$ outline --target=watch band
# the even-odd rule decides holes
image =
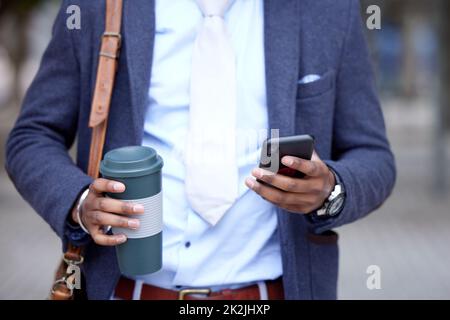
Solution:
[[[328,167],[329,169],[333,174],[335,178],[336,183],[334,184],[338,185],[342,185],[341,186],[343,185],[341,180],[338,174],[330,167]]]
[[[315,214],[319,217],[322,217],[329,216],[329,214],[327,214],[328,208],[330,204],[336,197],[333,197],[335,192],[338,191],[340,195],[341,194],[346,192],[345,191],[342,183],[338,175],[333,169],[329,167],[330,172],[331,171],[335,178],[335,184],[332,191],[325,201],[321,208],[318,209]]]

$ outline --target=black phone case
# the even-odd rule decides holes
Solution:
[[[310,160],[312,156],[314,148],[314,138],[310,135],[299,135],[297,136],[293,136],[277,138],[267,139],[264,143],[261,151],[261,155],[259,167],[267,170],[288,176],[299,178],[304,177],[304,174],[296,170],[286,167],[281,163],[281,159],[285,156],[292,156],[308,160]],[[273,161],[278,161],[278,170],[274,170],[272,165]]]

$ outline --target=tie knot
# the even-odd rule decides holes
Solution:
[[[205,17],[212,17],[216,16],[223,17],[229,6],[233,0],[196,0],[200,9]]]

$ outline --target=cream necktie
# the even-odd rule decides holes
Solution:
[[[194,45],[192,60],[189,129],[186,148],[186,191],[188,199],[192,208],[211,225],[216,225],[238,197],[238,171],[236,155],[236,85],[235,56],[223,17],[232,0],[196,0],[203,14],[204,18]]]

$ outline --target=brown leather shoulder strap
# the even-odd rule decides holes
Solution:
[[[92,105],[89,126],[94,127],[98,125],[106,119],[108,115],[109,108],[114,82],[117,65],[117,60],[119,55],[121,43],[121,36],[120,32],[121,28],[122,6],[122,0],[107,0],[106,5],[106,12],[105,31],[102,36],[102,40],[100,52],[96,83]]]
[[[123,3],[122,0],[107,0],[106,5],[106,12],[105,31],[102,38],[101,50],[99,54],[99,61],[95,89],[91,109],[89,125],[93,129],[90,149],[90,153],[88,169],[88,174],[94,178],[98,178],[99,167],[103,151],[103,147],[105,139],[108,116],[113,90],[121,44],[121,23]]]
[[[123,0],[106,0],[106,12],[105,31],[102,37],[101,50],[99,54],[99,59],[95,89],[91,109],[89,125],[92,129],[92,133],[89,158],[88,173],[94,179],[98,177],[99,173],[99,168],[102,156],[106,133],[108,117],[120,52],[121,42],[121,29]],[[69,289],[74,280],[72,273],[73,266],[81,264],[83,260],[81,253],[82,249],[69,243],[68,249],[65,253],[60,267],[57,272],[55,285],[54,283],[50,298],[54,300],[68,300],[73,298],[73,289]]]

